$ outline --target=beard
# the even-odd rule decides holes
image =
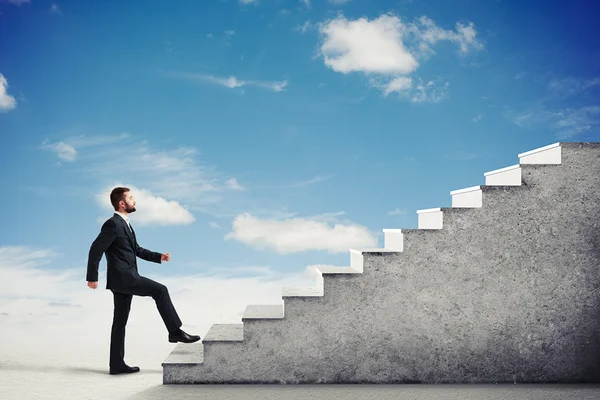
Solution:
[[[129,207],[129,205],[126,209],[126,212],[129,213],[135,212],[136,210],[135,206]]]

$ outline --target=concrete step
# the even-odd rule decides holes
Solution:
[[[452,207],[459,208],[482,208],[482,196],[481,185],[471,187],[452,191],[450,193],[452,197]]]
[[[178,345],[164,363],[164,383],[393,383],[411,382],[434,383],[531,382],[577,381],[593,379],[598,348],[596,306],[598,253],[588,246],[597,236],[596,222],[600,216],[594,195],[600,186],[600,143],[561,143],[519,154],[521,164],[488,174],[487,184],[451,192],[457,198],[452,207],[422,210],[424,224],[417,229],[384,229],[384,248],[350,249],[350,267],[318,267],[317,288],[287,288],[283,295],[284,305],[248,305],[240,323],[229,330],[213,326],[202,344]]]
[[[202,343],[229,342],[235,342],[243,340],[243,324],[213,324],[202,341]]]
[[[561,141],[553,144],[545,146],[522,153],[518,154],[520,164],[561,164],[562,156]]]
[[[245,322],[247,320],[277,319],[284,319],[284,305],[282,304],[280,305],[247,305],[247,306],[242,316],[242,322]]]
[[[484,173],[485,181],[485,185],[503,185],[520,186],[522,183],[522,167],[525,165],[558,165],[562,163],[562,148],[567,144],[563,143],[556,143],[518,154],[519,160],[519,164],[506,167]]]
[[[163,368],[167,366],[195,365],[199,365],[203,363],[204,359],[204,346],[200,341],[195,343],[178,343],[169,355],[162,363]]]

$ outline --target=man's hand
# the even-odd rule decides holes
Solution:
[[[167,261],[167,263],[170,259],[170,254],[168,253],[163,253],[165,254],[161,254],[161,261]]]
[[[90,282],[88,281],[87,283],[88,287],[92,289],[96,289],[98,287],[98,283],[97,281],[95,282]]]

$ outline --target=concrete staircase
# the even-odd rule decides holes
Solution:
[[[600,143],[559,143],[519,154],[519,164],[485,173],[485,185],[451,191],[452,207],[418,210],[418,229],[384,229],[384,248],[350,249],[350,267],[321,267],[316,288],[283,288],[283,305],[248,305],[239,324],[214,324],[200,343],[178,344],[163,363],[163,383],[432,383],[575,382],[600,382]]]

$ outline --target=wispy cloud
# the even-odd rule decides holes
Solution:
[[[232,178],[225,181],[225,183],[226,187],[232,190],[241,191],[243,191],[247,189],[241,185],[237,182],[236,178]]]
[[[270,219],[261,219],[250,214],[246,213],[236,217],[233,222],[232,231],[225,236],[226,240],[234,239],[260,250],[273,250],[281,254],[293,253],[314,250],[327,251],[331,253],[347,252],[349,248],[373,247],[377,245],[378,238],[365,227],[349,223],[336,223],[332,226],[322,220],[311,218],[296,218],[280,220]]]
[[[239,0],[240,3],[245,4],[258,4],[258,0]]]
[[[245,86],[255,86],[269,89],[276,92],[280,92],[284,90],[288,83],[287,81],[263,81],[241,80],[233,76],[227,78],[217,77],[212,75],[193,73],[173,73],[172,76],[190,80],[197,82],[211,82],[233,89]]]
[[[372,21],[364,17],[354,20],[350,20],[340,16],[319,25],[322,41],[320,49],[325,65],[337,72],[345,74],[360,72],[370,77],[371,85],[381,90],[385,96],[397,92],[416,102],[437,102],[446,97],[448,83],[437,84],[431,80],[424,84],[420,79],[416,85],[410,76],[421,66],[419,60],[425,60],[435,54],[433,46],[442,41],[448,41],[456,44],[462,56],[473,50],[480,50],[484,46],[477,38],[477,33],[472,22],[465,25],[457,22],[455,30],[446,30],[441,28],[430,18],[422,17],[411,23],[405,23],[399,17],[391,15],[382,15]]]
[[[300,32],[301,34],[305,34],[312,26],[312,25],[309,19],[302,24],[296,26],[295,30]]]
[[[8,86],[7,80],[4,75],[0,73],[0,112],[5,112],[16,108],[17,103],[14,97],[8,94],[7,90]]]
[[[351,0],[328,0],[329,3],[337,5],[341,5],[349,2]]]
[[[477,114],[471,121],[471,122],[476,123],[477,123],[482,120],[483,116],[481,113]]]
[[[307,9],[311,8],[311,0],[299,0]]]
[[[291,187],[304,187],[309,185],[327,180],[332,178],[331,174],[328,176],[316,176],[316,177],[309,180],[297,182],[289,185]]]
[[[52,3],[50,10],[51,12],[62,16],[63,15],[62,11],[59,6],[55,3]]]
[[[552,130],[557,140],[564,140],[600,127],[600,108],[597,104],[595,90],[600,89],[600,78],[580,79],[569,77],[564,79],[553,78],[546,82],[546,94],[528,108],[517,110],[508,108],[504,112],[504,116],[518,126],[527,129],[532,129],[541,127]]]
[[[407,214],[407,210],[405,209],[401,209],[397,208],[393,210],[388,212],[389,217],[390,216],[401,215],[405,215]]]
[[[100,146],[118,142],[129,137],[129,133],[123,133],[113,136],[108,135],[102,136],[92,136],[92,137],[83,135],[67,138],[61,141],[51,143],[49,139],[45,139],[39,148],[56,153],[59,159],[63,161],[72,162],[76,160],[78,154],[77,149]]]

